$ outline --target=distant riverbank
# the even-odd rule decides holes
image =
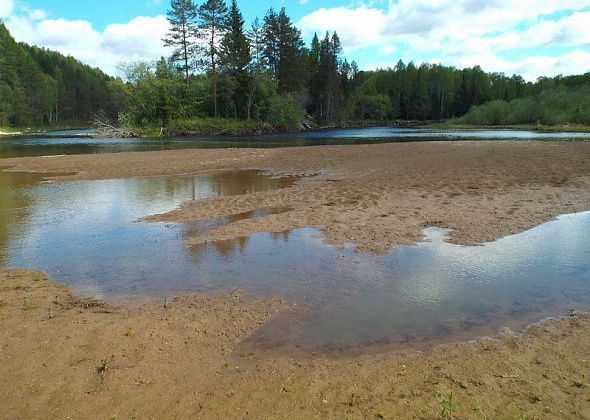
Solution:
[[[568,132],[585,133],[590,132],[590,126],[577,124],[561,124],[555,125],[533,124],[501,125],[470,125],[462,123],[456,123],[452,120],[449,121],[432,123],[424,125],[424,127],[434,129],[445,129],[468,130],[477,130],[481,129],[490,130],[521,130],[543,132]]]

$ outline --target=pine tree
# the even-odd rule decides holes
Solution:
[[[272,7],[268,11],[264,18],[264,22],[262,31],[263,43],[264,44],[262,52],[263,59],[272,72],[276,79],[278,76],[278,67],[280,60],[280,41],[279,43],[280,31],[277,14]]]
[[[170,29],[167,35],[163,40],[166,46],[170,46],[174,48],[173,52],[171,57],[173,61],[182,63],[181,69],[184,74],[186,83],[189,84],[190,68],[190,61],[194,58],[196,45],[195,43],[196,25],[197,9],[192,0],[171,0],[171,9],[167,12],[167,17],[170,24]]]
[[[207,65],[211,80],[211,90],[213,99],[214,111],[214,117],[218,117],[217,78],[218,80],[217,68],[219,64],[219,44],[227,28],[227,6],[223,0],[207,0],[204,4],[199,7],[198,12],[199,24],[198,22],[199,31],[199,35],[206,43],[205,54],[207,58]]]

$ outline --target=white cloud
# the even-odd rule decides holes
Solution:
[[[42,10],[34,10],[18,16],[12,15],[6,19],[6,24],[13,35],[18,41],[49,48],[74,57],[89,65],[101,68],[106,72],[113,75],[117,74],[117,65],[123,62],[146,60],[150,61],[170,54],[169,50],[163,46],[162,39],[168,30],[168,22],[164,16],[148,17],[139,16],[124,24],[112,24],[108,26],[101,32],[93,28],[92,24],[84,20],[48,19]]]
[[[14,1],[12,0],[0,0],[0,18],[4,18],[10,16],[13,11],[14,7]]]
[[[371,45],[378,43],[382,40],[382,34],[387,23],[387,18],[380,10],[376,9],[361,7],[354,9],[342,7],[328,9],[322,8],[304,17],[298,24],[302,31],[309,39],[313,33],[317,32],[321,34],[326,31],[337,31],[341,39],[342,45],[348,48]]]
[[[341,38],[345,53],[363,48],[370,48],[386,55],[395,45],[398,51],[410,51],[413,56],[438,56],[446,64],[461,66],[479,59],[483,60],[480,64],[493,71],[522,71],[524,76],[531,79],[548,72],[552,74],[579,73],[590,70],[583,61],[576,61],[578,68],[567,62],[568,54],[558,58],[540,55],[508,62],[496,54],[520,48],[535,48],[535,54],[547,46],[565,46],[587,53],[584,49],[590,42],[590,0],[401,0],[389,2],[386,10],[369,5],[320,9],[302,18],[299,23],[306,37],[310,37],[312,32],[337,31]],[[560,12],[565,16],[555,20],[549,20],[548,16]],[[377,62],[370,65],[376,67],[382,66]]]

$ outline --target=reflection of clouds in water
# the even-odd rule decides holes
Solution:
[[[566,300],[581,301],[588,295],[579,292],[588,286],[590,267],[590,212],[567,216],[529,231],[476,247],[457,246],[444,242],[445,229],[426,229],[428,242],[399,247],[386,256],[355,253],[353,245],[338,247],[326,245],[318,230],[311,228],[275,233],[265,233],[188,248],[183,244],[185,238],[202,236],[212,229],[251,218],[262,217],[289,209],[263,209],[185,224],[131,223],[139,217],[170,210],[189,198],[218,193],[229,194],[286,187],[292,184],[293,179],[272,179],[254,171],[242,173],[120,180],[54,183],[25,187],[19,191],[24,198],[9,206],[23,205],[27,217],[0,221],[5,229],[9,223],[8,256],[9,264],[42,268],[57,279],[70,282],[79,289],[102,297],[116,294],[166,296],[198,290],[243,288],[247,293],[281,295],[303,300],[314,309],[313,320],[292,333],[302,341],[330,342],[379,339],[397,334],[407,338],[432,334],[448,334],[458,328],[468,328],[495,321],[496,316],[526,316],[542,310],[546,313]],[[11,235],[16,224],[22,236]]]

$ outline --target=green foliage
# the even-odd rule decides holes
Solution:
[[[126,327],[123,333],[124,336],[129,337],[133,336],[135,333],[135,331],[133,327],[127,326],[129,327]]]
[[[368,120],[383,121],[392,119],[397,117],[389,96],[381,94],[376,94],[374,95],[356,95],[352,101],[350,115],[354,120]]]
[[[82,64],[73,58],[41,48],[16,43],[4,25],[0,21],[0,126],[11,126],[15,127],[63,125],[89,122],[100,111],[115,119],[124,101],[120,89],[113,90],[112,79],[99,70]]]
[[[280,96],[275,96],[271,98],[269,112],[266,118],[266,121],[275,127],[285,130],[295,130],[301,128],[303,119],[305,115],[305,110],[300,106],[297,103],[292,95],[288,94]]]
[[[221,135],[240,136],[253,135],[272,131],[272,127],[268,124],[262,122],[250,120],[241,120],[217,118],[194,118],[190,119],[181,119],[175,120],[170,124],[166,130],[167,134],[172,136],[193,135]]]
[[[106,372],[112,360],[112,357],[107,357],[103,359],[102,358],[99,365],[97,366],[96,371],[98,374],[102,374]]]
[[[509,102],[498,100],[489,102],[483,105],[472,107],[469,112],[459,121],[471,125],[491,125],[539,124],[552,125],[581,124],[590,125],[590,79],[589,84],[578,89],[556,88],[543,92],[533,97],[516,99]]]
[[[25,310],[31,310],[36,308],[37,306],[35,302],[30,299],[25,297],[22,301],[22,308]]]
[[[172,55],[155,63],[137,63],[123,66],[126,81],[112,78],[69,57],[47,50],[16,43],[4,25],[0,23],[0,127],[17,127],[87,123],[97,114],[130,128],[174,134],[240,134],[299,129],[303,120],[313,119],[321,125],[347,120],[387,121],[393,119],[442,121],[451,119],[453,123],[476,125],[542,124],[547,125],[590,124],[590,74],[540,79],[535,83],[526,82],[519,76],[484,72],[479,66],[463,69],[430,64],[398,63],[392,68],[364,72],[343,57],[340,39],[336,33],[327,33],[321,38],[315,35],[308,50],[305,46],[300,32],[283,8],[277,12],[271,8],[261,21],[255,20],[250,31],[245,31],[243,17],[236,0],[232,0],[229,9],[223,0],[208,0],[198,3],[192,0],[171,0],[168,16],[170,29],[163,42],[172,48]]]
[[[438,400],[439,410],[439,415],[441,419],[453,419],[453,413],[458,409],[458,405],[455,403],[454,398],[452,392],[448,393],[444,393],[443,391],[437,391],[436,395]]]

